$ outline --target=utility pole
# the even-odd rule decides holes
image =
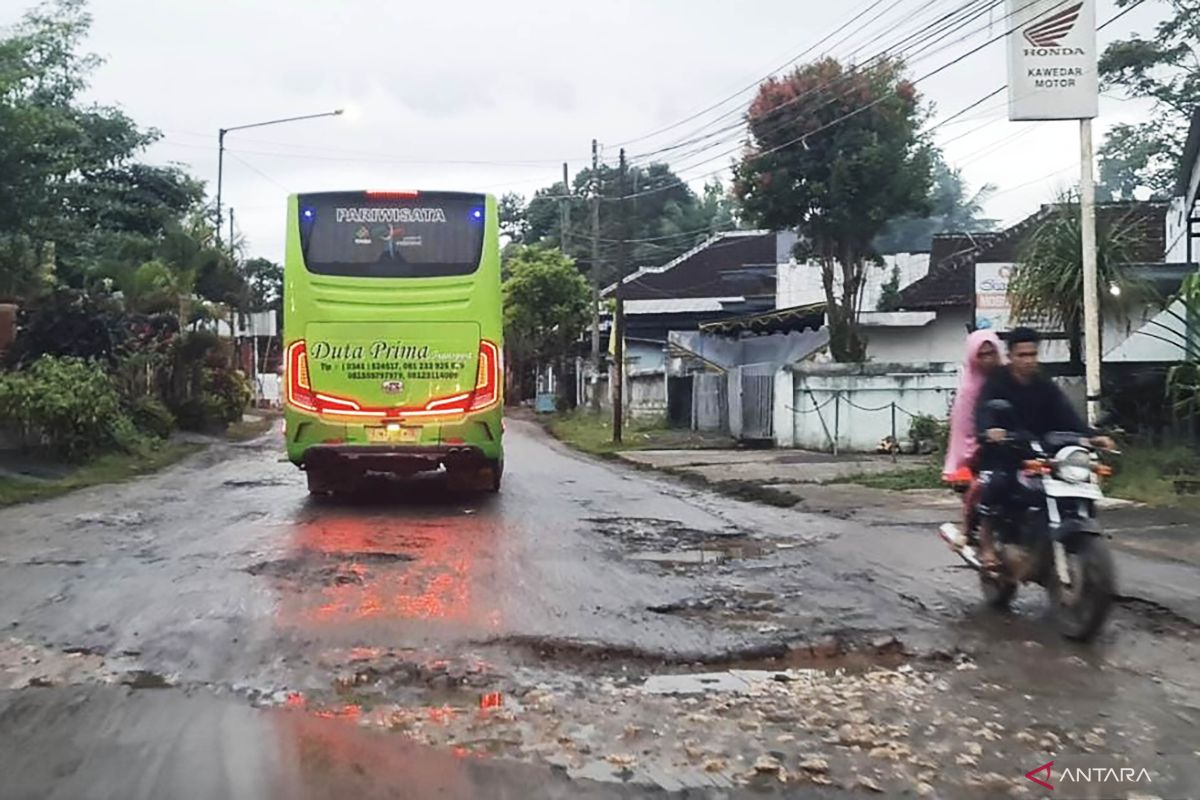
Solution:
[[[220,128],[218,138],[218,168],[216,202],[215,215],[215,227],[216,243],[219,250],[221,241],[222,214],[221,212],[223,181],[223,164],[225,147],[224,143],[228,129]]]
[[[568,164],[564,161],[563,166],[563,181],[564,191],[561,203],[561,213],[560,250],[565,256],[568,251],[568,233],[570,222],[570,208],[569,204],[571,192],[570,192]]]
[[[594,378],[598,376],[601,368],[600,341],[600,275],[599,260],[600,216],[600,200],[601,184],[599,170],[598,142],[592,139],[592,221],[591,264],[590,272],[592,295],[592,324],[591,359]],[[593,381],[591,404],[593,413],[600,414],[599,382]]]
[[[244,365],[242,341],[238,330],[242,317],[240,302],[230,316],[231,336],[234,346],[235,359],[240,370]],[[236,268],[234,252],[235,224],[235,208],[229,207],[229,255],[232,265]]]
[[[1083,117],[1080,121],[1080,141],[1081,171],[1080,194],[1082,265],[1084,289],[1084,332],[1086,376],[1087,415],[1089,424],[1095,427],[1100,415],[1101,377],[1101,353],[1095,220],[1095,193],[1093,157],[1092,119]]]
[[[624,350],[625,327],[624,312],[624,282],[626,266],[626,190],[625,186],[626,172],[626,159],[624,148],[620,149],[618,183],[618,221],[616,305],[614,318],[615,334],[615,349],[613,413],[613,442],[622,443],[624,402],[623,403],[625,357]]]

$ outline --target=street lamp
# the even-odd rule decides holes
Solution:
[[[225,147],[224,143],[226,134],[235,131],[332,116],[339,116],[344,113],[344,109],[338,109],[328,112],[277,119],[261,122],[219,129],[218,142],[219,146],[218,169],[218,179],[216,199],[216,239],[219,248],[221,241],[222,213],[223,158]]]

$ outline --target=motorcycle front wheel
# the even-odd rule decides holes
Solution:
[[[1017,593],[1018,586],[1004,575],[991,574],[986,571],[980,571],[980,585],[986,603],[992,608],[998,610],[1004,610],[1008,609]]]
[[[1059,631],[1065,638],[1088,642],[1102,628],[1110,612],[1115,592],[1115,568],[1111,553],[1102,538],[1090,535],[1080,535],[1066,544],[1071,584],[1065,587],[1058,579],[1057,571],[1053,570],[1049,590]]]

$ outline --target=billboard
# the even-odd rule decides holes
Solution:
[[[1009,330],[1012,325],[1008,293],[1008,284],[1014,268],[1014,264],[998,263],[980,263],[975,265],[975,326],[979,329],[989,329],[1001,332]]]
[[[1009,120],[1059,120],[1093,118],[1098,115],[1098,91],[1095,0],[1007,0],[1008,64]]]

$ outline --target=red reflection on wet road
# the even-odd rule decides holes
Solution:
[[[491,528],[477,517],[469,515],[407,518],[385,515],[366,515],[349,510],[328,509],[314,519],[298,522],[291,537],[289,561],[294,567],[281,583],[280,622],[304,626],[359,622],[399,620],[467,623],[474,627],[499,627],[500,614],[489,605],[479,606],[472,594],[477,566],[490,546]],[[359,653],[367,658],[372,651],[363,647]]]
[[[462,760],[469,752],[441,754],[432,749],[411,744],[384,733],[364,730],[356,713],[330,714],[280,710],[271,716],[279,762],[270,780],[272,797],[296,800],[336,797],[374,798],[393,797],[476,797],[483,791],[476,776],[462,769]]]

